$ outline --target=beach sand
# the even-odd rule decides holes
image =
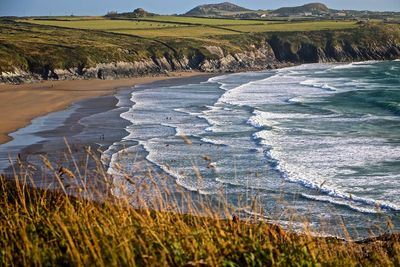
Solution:
[[[43,84],[32,84],[27,86],[42,86],[42,90],[38,90],[40,95],[32,88],[33,95],[29,95],[30,91],[16,90],[21,96],[31,98],[29,105],[39,105],[40,111],[46,113],[43,117],[34,119],[30,113],[24,117],[29,126],[25,127],[19,120],[21,129],[12,134],[13,141],[0,145],[0,173],[13,177],[14,167],[18,169],[19,165],[15,165],[17,158],[30,165],[39,167],[43,164],[40,156],[44,156],[57,166],[61,164],[65,167],[72,169],[76,168],[64,156],[69,154],[65,141],[70,145],[74,155],[80,163],[86,161],[87,154],[86,148],[91,147],[93,152],[100,158],[101,151],[105,151],[114,143],[121,140],[128,135],[126,128],[130,123],[121,117],[121,113],[125,112],[133,104],[130,100],[132,91],[136,89],[131,86],[135,84],[140,85],[137,89],[142,90],[158,87],[178,86],[194,82],[198,83],[206,81],[216,74],[188,73],[177,74],[171,79],[164,77],[140,79],[134,79],[111,81],[87,81],[77,90],[70,89],[66,90],[59,85],[48,88],[50,92],[57,88],[59,90],[49,95],[45,95]],[[58,112],[53,112],[57,106],[45,110],[46,104],[36,103],[34,98],[44,95],[45,99],[50,102],[49,98],[60,98],[66,95],[74,98],[65,104],[65,109],[61,105]],[[38,171],[33,178],[36,187],[47,188],[55,184],[51,176],[47,176]],[[88,170],[96,170],[95,161],[89,161]],[[82,85],[81,81],[67,82],[68,86]],[[12,105],[8,104],[10,112],[21,112],[18,108],[13,109]],[[92,179],[89,183],[98,186],[97,181]],[[115,87],[121,90],[111,90]],[[98,90],[93,90],[95,85]],[[72,92],[72,96],[67,95]],[[20,114],[18,118],[23,118]],[[5,121],[9,119],[1,119]]]
[[[175,72],[168,76],[146,77],[112,80],[86,80],[52,81],[45,81],[36,83],[16,85],[6,84],[0,84],[0,97],[1,101],[0,110],[1,117],[0,128],[0,144],[10,141],[8,134],[29,124],[32,119],[55,111],[62,110],[69,106],[73,103],[81,100],[98,96],[113,94],[117,88],[130,87],[141,84],[170,79],[196,76],[203,74],[198,72]]]

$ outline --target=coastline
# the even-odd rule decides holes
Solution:
[[[93,83],[91,80],[85,82],[85,92],[78,89],[52,92],[45,96],[42,102],[49,101],[52,94],[59,98],[71,92],[77,92],[65,101],[66,107],[61,106],[59,110],[51,110],[43,115],[24,117],[28,119],[25,125],[22,125],[22,120],[18,121],[22,127],[8,134],[9,142],[0,143],[0,172],[11,175],[13,174],[13,165],[18,157],[24,161],[39,166],[41,163],[38,155],[42,155],[54,161],[63,161],[62,156],[66,149],[64,137],[76,153],[85,151],[85,147],[90,146],[96,153],[103,151],[117,141],[121,140],[128,134],[125,129],[129,122],[120,117],[121,113],[127,111],[131,104],[129,94],[134,90],[140,90],[154,86],[169,86],[186,84],[192,81],[202,82],[217,74],[190,72],[186,73],[177,73],[169,77],[153,77],[112,81],[94,80],[94,85],[105,89],[101,90],[89,90]],[[37,187],[46,187],[53,181],[44,181],[38,176],[35,182]],[[38,94],[29,95],[26,89],[23,94],[32,101]],[[121,98],[128,102],[128,107],[120,105]],[[40,86],[43,84],[26,84],[26,87]],[[76,85],[78,81],[71,81],[63,84]],[[45,104],[41,110],[48,108]],[[0,129],[3,130],[5,125],[1,125]],[[118,87],[110,87],[113,85],[121,85]],[[49,108],[56,108],[55,104]],[[17,111],[15,115],[22,115]],[[125,84],[130,86],[123,86]]]
[[[87,136],[90,134],[85,130],[82,131],[82,125],[80,125],[80,119],[97,114],[101,114],[112,111],[117,109],[117,102],[116,94],[112,94],[117,88],[114,90],[110,90],[102,96],[98,96],[90,97],[86,99],[82,99],[72,103],[72,106],[80,106],[71,112],[65,121],[53,129],[41,131],[37,135],[45,138],[49,136],[53,139],[56,135],[58,142],[57,146],[55,140],[48,142],[28,146],[23,150],[22,155],[34,155],[35,157],[39,154],[44,154],[57,161],[61,159],[56,157],[56,153],[59,153],[65,149],[65,146],[63,142],[59,142],[65,135],[70,137],[72,142],[73,146],[77,151],[84,146],[89,145],[93,148],[99,147],[99,135],[94,136],[88,143],[85,139],[81,140],[74,137]],[[208,76],[214,76],[217,74],[199,75],[194,75],[196,74],[183,77],[172,77],[178,79],[158,79],[144,83],[140,87],[140,89],[150,87],[154,84],[181,84],[195,76],[201,80]],[[103,140],[104,146],[105,147],[109,146],[115,139],[118,140],[127,134],[123,129],[119,131],[114,128],[116,136],[111,136],[106,133],[106,140]],[[132,92],[133,88],[122,88],[117,93]],[[112,114],[119,116],[120,111],[117,113]],[[105,122],[107,123],[107,118],[105,118]],[[96,120],[100,123],[103,121]],[[121,119],[120,121],[125,121]],[[364,240],[363,238],[360,242]]]
[[[0,96],[2,100],[2,105],[0,105],[0,114],[2,114],[2,120],[0,126],[0,144],[7,143],[13,139],[8,135],[30,124],[33,119],[53,112],[63,110],[78,101],[100,96],[111,95],[118,89],[132,87],[137,85],[172,79],[183,78],[206,75],[207,73],[192,71],[190,72],[173,72],[166,76],[153,76],[111,80],[75,80],[53,81],[44,81],[37,83],[22,84],[18,85],[6,84],[0,84]]]

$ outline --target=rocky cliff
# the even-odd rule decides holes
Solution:
[[[83,64],[64,69],[54,68],[47,64],[33,70],[22,70],[15,66],[15,71],[3,72],[0,76],[0,82],[7,83],[15,83],[30,82],[38,80],[93,79],[114,79],[130,77],[162,75],[168,72],[196,70],[203,72],[232,72],[269,69],[305,63],[362,61],[369,60],[388,60],[400,58],[400,45],[398,32],[393,33],[369,32],[327,32],[260,34],[255,37],[249,37],[245,40],[227,40],[241,49],[228,49],[222,46],[203,44],[202,49],[190,47],[180,54],[170,45],[172,51],[166,52],[159,56],[154,56],[129,62],[119,61],[108,63],[97,63],[91,66]]]

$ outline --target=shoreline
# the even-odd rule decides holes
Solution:
[[[101,150],[110,146],[116,141],[120,140],[128,135],[124,127],[128,125],[128,122],[120,117],[121,112],[127,111],[127,106],[120,106],[119,103],[121,97],[129,102],[129,94],[135,90],[140,90],[157,86],[167,86],[187,84],[188,81],[205,81],[209,78],[215,76],[215,74],[191,72],[180,76],[177,72],[173,77],[148,77],[144,83],[137,83],[133,86],[118,87],[110,90],[104,90],[102,95],[95,95],[82,98],[72,102],[65,107],[58,111],[51,111],[44,115],[40,115],[31,119],[28,124],[9,134],[11,140],[0,145],[0,171],[11,175],[13,172],[12,164],[16,163],[17,156],[25,162],[40,165],[39,159],[38,155],[42,155],[56,161],[63,161],[60,157],[65,152],[66,146],[64,142],[64,137],[75,151],[83,151],[86,146],[94,147],[94,151]],[[39,179],[35,179],[35,183],[42,184],[47,184]],[[128,79],[127,82],[132,84],[132,79]]]
[[[183,79],[161,79],[149,83],[143,84],[138,88],[122,88],[118,90],[118,93],[101,96],[93,97],[75,102],[69,107],[73,112],[66,116],[66,120],[58,125],[51,129],[37,132],[37,136],[51,139],[51,141],[46,141],[44,144],[40,143],[30,145],[25,148],[21,154],[25,159],[25,155],[33,155],[35,158],[39,154],[47,155],[54,160],[61,160],[55,156],[55,152],[59,153],[66,148],[62,139],[65,135],[70,137],[74,148],[78,150],[83,147],[82,145],[89,145],[93,147],[101,147],[100,143],[105,142],[105,147],[111,144],[115,138],[118,140],[123,139],[117,136],[123,136],[127,134],[123,129],[113,136],[109,136],[106,131],[106,140],[101,142],[98,135],[93,135],[94,131],[82,131],[81,119],[96,114],[102,114],[106,112],[113,112],[113,116],[117,114],[113,111],[118,109],[116,95],[125,94],[124,92],[131,92],[137,89],[141,90],[145,88],[150,88],[155,85],[160,84],[164,85],[168,84],[180,84],[192,79],[201,80],[206,80],[210,76],[216,76],[216,74],[210,74],[206,75],[195,75],[197,78],[187,77],[175,77]],[[107,124],[108,118],[107,116],[104,121],[97,119],[98,124],[100,127],[98,134],[102,133],[103,121]],[[91,142],[86,142],[87,139],[79,139],[83,136],[88,136],[92,134]],[[59,144],[55,145],[55,137],[57,138]],[[112,131],[117,131],[114,127]],[[110,92],[116,92],[115,90]]]
[[[111,80],[74,80],[52,81],[43,81],[36,83],[14,85],[10,84],[0,84],[0,96],[2,100],[2,105],[0,105],[0,114],[2,114],[2,120],[0,126],[0,145],[10,142],[12,138],[10,134],[29,125],[33,119],[40,117],[53,112],[65,110],[73,104],[83,100],[101,96],[112,95],[118,90],[151,83],[161,81],[207,75],[209,73],[204,73],[192,71],[190,72],[173,72],[166,76],[153,76]]]

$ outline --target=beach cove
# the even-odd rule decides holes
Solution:
[[[380,195],[364,193],[374,187],[374,179],[366,180],[354,170],[370,162],[379,163],[382,159],[396,161],[395,133],[388,136],[390,142],[374,137],[378,125],[396,126],[397,116],[391,104],[384,98],[375,100],[376,96],[363,95],[368,92],[362,88],[387,86],[387,93],[397,93],[391,89],[397,83],[389,74],[396,70],[398,62],[369,62],[350,64],[314,64],[269,71],[231,74],[213,77],[206,76],[190,77],[153,83],[119,91],[114,95],[99,97],[78,102],[65,111],[53,113],[33,121],[32,125],[17,132],[14,141],[6,145],[8,151],[14,151],[14,158],[19,148],[24,148],[22,156],[28,155],[28,162],[41,164],[37,155],[44,154],[58,162],[62,160],[59,154],[65,148],[64,137],[71,143],[79,147],[89,145],[102,151],[102,160],[116,187],[122,187],[129,191],[134,189],[125,178],[125,174],[145,177],[149,168],[161,176],[168,176],[168,191],[177,192],[182,189],[194,195],[217,196],[221,192],[233,203],[244,197],[240,216],[256,215],[250,210],[245,208],[256,194],[267,212],[257,215],[272,223],[298,229],[304,228],[302,219],[293,223],[292,215],[301,211],[306,214],[315,228],[329,235],[342,236],[344,235],[330,226],[344,220],[350,227],[355,237],[364,238],[370,235],[365,231],[373,227],[383,227],[382,214],[396,220],[398,206],[396,197],[387,193]],[[376,115],[363,115],[361,110],[350,110],[340,99],[350,94],[349,100],[367,96]],[[351,81],[372,75],[381,68],[389,73],[384,86],[375,77],[373,83]],[[379,167],[388,171],[387,184],[395,183],[396,168],[394,163]],[[370,152],[355,161],[353,145]],[[366,187],[358,193],[348,186],[347,179]],[[333,112],[333,106],[328,109],[321,106],[328,100],[336,106],[340,103],[338,111]],[[193,168],[194,161],[203,178],[200,184]],[[191,145],[186,145],[181,136],[189,138]],[[376,175],[376,179],[383,179],[371,169],[369,176]],[[348,134],[364,136],[347,139]],[[371,132],[366,132],[357,126],[370,128]],[[3,167],[7,160],[2,154]],[[380,191],[390,190],[382,185]],[[119,196],[118,190],[114,190],[114,195]],[[306,156],[309,160],[300,164]],[[285,218],[285,210],[291,210]],[[28,138],[31,143],[24,143]],[[339,180],[337,174],[343,175]]]
[[[98,80],[94,79],[86,80],[44,81],[14,85],[10,84],[0,84],[0,97],[2,101],[0,108],[0,113],[2,116],[0,127],[0,144],[11,140],[9,134],[29,124],[31,120],[37,117],[42,116],[51,112],[63,110],[73,103],[85,99],[105,95],[111,95],[119,88],[132,87],[136,85],[162,80],[194,76],[203,74],[198,72],[175,72],[171,73],[167,76],[141,77],[112,80]]]

